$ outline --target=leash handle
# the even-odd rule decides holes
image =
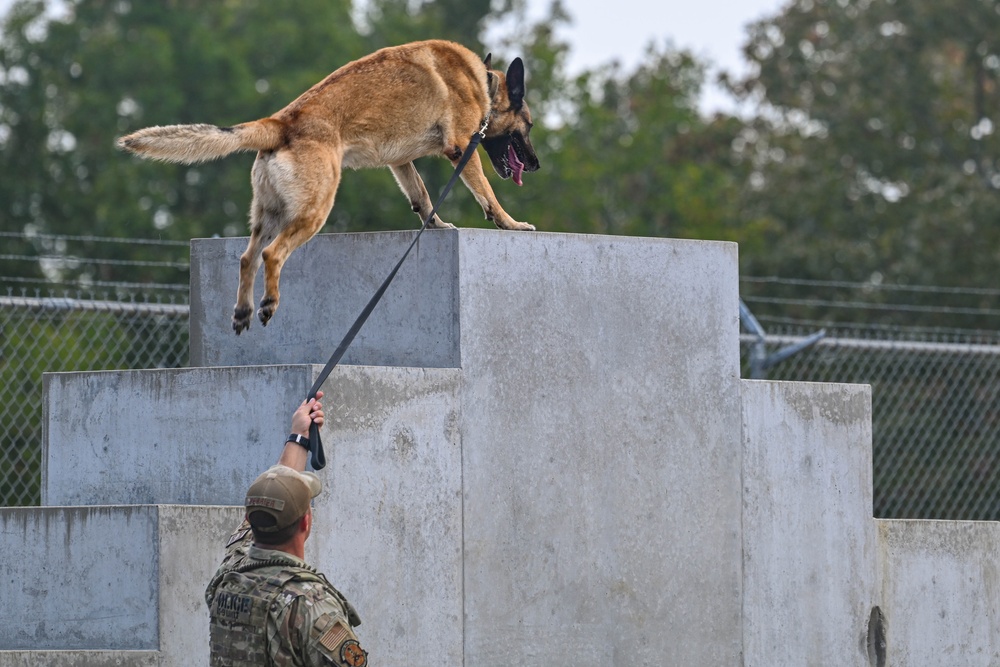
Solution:
[[[472,135],[469,145],[463,153],[452,176],[442,191],[427,218],[404,253],[350,328],[320,373],[309,392],[307,399],[313,399],[333,370],[339,362],[386,291],[400,268],[454,185],[485,134],[486,122],[483,127]],[[314,470],[320,470],[326,466],[326,459],[318,425],[314,421],[310,426],[311,464]]]

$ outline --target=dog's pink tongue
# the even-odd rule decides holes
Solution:
[[[522,180],[522,173],[525,165],[519,160],[513,148],[512,144],[508,144],[508,162],[512,172],[512,180],[519,186],[523,185]]]

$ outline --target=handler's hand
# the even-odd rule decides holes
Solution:
[[[291,432],[299,434],[308,438],[311,423],[315,422],[318,426],[322,426],[324,422],[324,415],[321,403],[318,402],[323,396],[323,391],[318,391],[315,399],[306,400],[296,409],[292,416],[291,425]]]

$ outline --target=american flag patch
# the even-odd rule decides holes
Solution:
[[[329,650],[334,651],[349,637],[349,631],[340,621],[336,621],[330,629],[328,629],[320,639],[320,643]]]

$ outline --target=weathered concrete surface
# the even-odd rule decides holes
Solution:
[[[0,649],[158,649],[157,570],[157,514],[154,507],[87,507],[83,508],[0,508],[0,561],[3,565],[3,602],[0,606]]]
[[[316,500],[314,529],[307,556],[357,608],[364,624],[357,630],[373,664],[402,666],[421,664],[461,665],[463,653],[462,443],[460,402],[461,373],[453,369],[401,369],[366,367],[339,367],[329,381],[327,445],[328,466],[323,472],[325,490]]]
[[[889,665],[896,667],[922,667],[928,665],[994,666],[1000,664],[1000,522],[988,522],[878,520],[879,546],[878,557],[887,627]]]
[[[158,651],[93,651],[83,650],[49,651],[45,650],[35,651],[0,651],[0,666],[5,667],[137,667],[160,667],[164,664]],[[196,661],[192,665],[203,664]]]
[[[365,621],[359,631],[374,664],[667,665],[870,665],[865,633],[871,606],[879,605],[888,621],[888,665],[997,664],[998,524],[872,521],[870,396],[867,387],[739,381],[736,246],[718,243],[461,230],[426,234],[345,360],[326,383],[328,467],[307,554],[356,605]],[[0,649],[38,635],[46,651],[0,651],[0,665],[206,665],[207,615],[201,592],[242,509],[197,504],[239,504],[249,482],[276,459],[289,417],[331,351],[408,242],[413,233],[320,236],[294,255],[283,275],[282,305],[272,325],[233,337],[229,325],[242,239],[198,241],[193,245],[193,363],[291,365],[46,375],[44,501],[49,504],[125,506],[1,510]],[[89,597],[80,604],[52,584],[78,578]],[[110,599],[135,613],[98,618]],[[68,639],[93,650],[51,650]],[[180,503],[186,506],[132,507],[136,503]],[[62,636],[52,629],[68,622],[77,624]]]
[[[736,247],[731,244],[547,234],[471,234],[461,233],[461,271],[465,564],[466,664],[578,664],[737,665],[740,652],[740,440]]]
[[[208,617],[202,591],[221,558],[225,537],[240,522],[243,508],[160,506],[0,508],[0,562],[4,563],[3,603],[0,607],[0,665],[90,665],[158,665],[170,667],[207,664]]]
[[[869,667],[865,638],[870,614],[879,597],[875,567],[876,535],[872,519],[871,398],[869,386],[852,385],[743,381],[743,580],[744,664],[748,667],[769,667],[775,665],[851,665]]]
[[[406,664],[413,655],[435,655],[460,662],[462,654],[462,547],[460,370],[341,366],[330,376],[324,401],[328,418],[323,434],[328,461],[323,494],[316,499],[316,521],[306,554],[356,606],[365,620],[362,636],[382,664]],[[240,503],[253,478],[275,462],[284,442],[290,411],[302,400],[319,367],[291,366],[53,374],[46,376],[49,407],[47,497],[79,503],[154,498],[158,502]],[[160,521],[175,532],[192,534],[186,542],[164,545],[161,596],[171,596],[175,609],[188,605],[178,618],[183,623],[199,611],[208,574],[190,582],[171,568],[174,547],[192,550],[176,562],[186,564],[197,555],[215,569],[225,541],[236,525],[198,529],[198,513],[160,509]],[[149,446],[123,448],[115,434],[141,429]],[[164,620],[165,635],[180,643],[194,634],[168,631],[173,617]],[[194,647],[180,644],[174,652],[185,655],[207,651],[207,643]],[[159,416],[150,420],[136,406],[159,405]],[[206,391],[212,391],[211,400],[199,401]],[[106,527],[102,539],[115,533]]]
[[[343,367],[326,385],[335,405],[324,440],[336,444],[326,476],[333,491],[318,503],[338,515],[329,532],[317,526],[318,563],[372,621],[363,630],[391,662],[434,639],[434,652],[472,664],[622,661],[687,664],[737,664],[741,648],[740,434],[735,244],[464,230],[427,236],[397,281],[435,285],[433,295],[409,294],[389,322],[369,321],[372,336],[353,359],[382,367],[402,348],[414,350],[406,364],[454,364],[460,350],[461,373],[445,381],[426,370],[403,376]],[[245,369],[221,368],[99,378],[50,379],[47,502],[90,502],[109,493],[164,502],[238,502],[247,483],[274,457],[276,429],[308,386],[314,367],[255,368],[262,376],[248,382]],[[394,253],[402,234],[316,238],[310,245],[364,246],[361,241],[391,239],[373,252],[337,250],[356,268],[340,272],[361,281],[350,288],[306,290],[309,298],[284,300],[277,316],[301,331],[280,330],[286,348],[265,340],[272,327],[244,334],[261,340],[257,353],[239,352],[241,362],[265,363],[273,350],[323,361],[330,348],[307,336],[337,328],[322,319],[339,312],[345,329],[384,274],[370,257]],[[220,363],[222,352],[242,346],[227,328],[231,300],[222,277],[198,277],[201,305],[191,313],[204,363]],[[116,459],[118,434],[137,432],[154,445]],[[428,311],[434,322],[461,320],[461,328],[438,334],[420,323]],[[132,417],[130,401],[158,406],[163,417]],[[251,443],[236,459],[229,450],[203,446],[216,440]],[[206,323],[225,310],[223,338],[214,344]],[[314,306],[317,291],[346,302],[323,310]],[[185,480],[160,481],[152,471],[183,471]],[[298,291],[293,274],[283,273],[284,296]],[[90,485],[77,492],[74,485],[73,469]],[[132,479],[124,493],[106,479]],[[304,256],[314,269],[331,263]],[[189,446],[178,433],[201,435]]]
[[[245,490],[264,467],[273,463],[285,437],[291,411],[304,399],[320,369],[313,366],[302,365],[44,374],[44,410],[47,418],[43,436],[42,496],[44,505],[125,504],[242,504]]]
[[[160,610],[159,643],[162,667],[184,667],[207,664],[208,644],[208,610],[204,598],[205,587],[219,566],[228,538],[243,520],[244,511],[242,505],[235,507],[161,505],[157,507],[159,516],[158,601]]]
[[[191,339],[190,360],[192,366],[227,366],[269,364],[324,363],[414,238],[414,232],[401,232],[319,235],[292,254],[282,270],[280,303],[275,317],[263,328],[254,314],[251,329],[236,337],[230,327],[238,282],[239,258],[246,246],[246,238],[194,240],[191,255]],[[459,366],[458,265],[459,234],[467,235],[477,230],[429,230],[424,233],[343,359],[343,364],[427,367],[455,367]],[[255,308],[263,293],[262,271],[256,283]]]

